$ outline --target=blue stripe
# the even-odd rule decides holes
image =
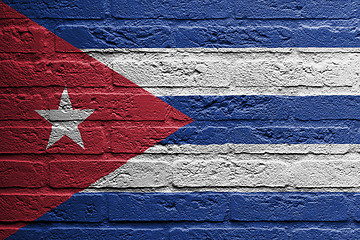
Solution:
[[[311,236],[315,239],[323,239],[327,236],[331,239],[344,239],[348,237],[359,240],[360,234],[358,230],[360,217],[360,195],[356,193],[237,193],[193,192],[188,193],[78,193],[63,204],[47,213],[36,221],[21,229],[8,239],[173,239],[204,239],[204,236],[211,236],[211,239],[267,239],[307,239]]]
[[[228,47],[238,48],[247,47],[360,47],[360,29],[355,27],[359,24],[360,2],[347,0],[320,0],[300,1],[280,0],[268,1],[256,0],[252,1],[242,0],[212,0],[206,1],[184,0],[170,0],[165,2],[161,0],[113,0],[111,4],[104,1],[86,0],[73,0],[25,1],[5,0],[5,2],[17,10],[66,40],[78,48],[166,48],[203,47],[207,48]]]
[[[160,98],[196,121],[179,130],[160,143],[164,144],[195,144],[199,145],[232,143],[245,144],[360,144],[360,96],[259,96],[254,95],[250,96],[166,96]]]

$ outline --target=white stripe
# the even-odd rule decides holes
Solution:
[[[253,94],[276,95],[360,95],[360,48],[255,48],[221,49],[187,48],[185,49],[83,49],[90,55],[102,62],[140,86],[157,96],[184,95],[249,95]]]
[[[94,183],[85,192],[127,191],[132,192],[160,192],[209,191],[261,192],[266,191],[345,191],[352,192],[360,190],[360,145],[327,144],[319,145],[312,144],[300,145],[265,144],[261,145],[241,144],[227,144],[225,145],[211,145],[207,146],[195,145],[179,145],[155,146],[149,149],[143,154],[129,160],[125,165]]]

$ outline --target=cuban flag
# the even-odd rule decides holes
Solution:
[[[83,0],[34,1],[30,0],[6,0],[0,4],[0,111],[0,239],[287,239],[359,239],[360,203],[360,102],[360,31],[359,26],[360,2],[356,0],[265,1],[225,0],[196,1],[192,0],[113,0],[105,1]]]

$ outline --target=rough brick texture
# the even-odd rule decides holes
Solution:
[[[1,2],[0,37],[0,62],[1,70],[0,101],[1,105],[0,130],[1,177],[0,184],[0,225],[5,227],[1,232],[0,239],[4,238],[20,228],[37,219],[47,212],[63,203],[69,210],[56,212],[40,220],[50,222],[101,222],[107,210],[104,199],[100,198],[83,199],[75,206],[66,201],[74,194],[82,190],[121,166],[128,160],[162,140],[193,120],[108,67],[57,36],[47,29],[17,12]],[[102,19],[106,14],[104,8],[81,1],[40,2],[36,4],[26,1],[18,4],[34,11],[28,17],[43,17],[47,19]]]
[[[103,1],[87,0],[59,1],[5,0],[12,8],[0,2],[0,159],[0,239],[13,234],[10,239],[263,239],[360,239],[358,227],[360,220],[360,153],[360,69],[360,4],[358,0],[273,0],[269,1],[221,0],[113,0]],[[73,109],[96,109],[79,127],[84,148],[66,135],[47,149],[52,124],[34,110],[57,109],[66,85]],[[59,116],[49,116],[49,120],[61,120]]]
[[[250,2],[243,0],[212,0],[206,1],[186,0],[152,1],[126,0],[96,1],[92,0],[80,1],[39,1],[35,4],[31,1],[13,1],[7,0],[6,2],[29,17],[35,20],[79,48],[97,48],[180,47],[321,47],[358,47],[360,43],[358,23],[360,1],[354,0],[320,0],[300,1],[278,0],[265,1],[257,0]]]
[[[191,194],[185,193],[163,194],[118,194],[114,193],[109,195],[109,213],[110,211],[109,221],[221,221],[225,219],[227,201],[224,195],[220,194]]]
[[[25,236],[34,236],[34,238],[60,239],[150,239],[265,239],[357,239],[360,234],[354,225],[358,224],[359,202],[359,194],[353,193],[229,193],[222,192],[188,193],[121,193],[78,193],[63,204],[57,207],[26,227],[21,229],[8,239],[20,239]],[[3,226],[0,231],[10,231],[12,230]]]

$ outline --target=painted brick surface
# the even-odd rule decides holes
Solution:
[[[245,186],[249,187],[254,186],[261,186],[274,187],[285,186],[287,183],[285,173],[287,167],[285,163],[272,161],[262,162],[254,160],[248,161],[231,161],[211,160],[199,161],[190,160],[186,161],[176,161],[174,168],[174,185],[178,187],[200,187],[213,186],[217,187],[236,186]]]
[[[189,239],[193,240],[198,239],[241,239],[283,239],[287,239],[286,232],[282,229],[278,228],[264,229],[251,228],[235,229],[228,228],[230,229],[209,229],[203,228],[205,229],[175,229],[170,232],[170,239],[176,240],[185,239]]]
[[[36,188],[46,186],[48,177],[47,175],[45,166],[40,162],[31,162],[11,160],[3,160],[0,162],[0,166],[1,176],[0,185],[2,188],[17,187],[21,187],[30,188],[34,187]]]
[[[295,230],[295,231],[291,233],[291,239],[305,239],[309,238],[314,239],[357,239],[355,238],[359,236],[356,234],[352,233],[350,229],[333,230],[329,229],[318,229],[314,228],[316,229],[303,229]]]
[[[145,25],[139,26],[124,27],[112,26],[98,26],[98,28],[91,28],[84,26],[76,26],[72,25],[62,26],[55,29],[56,34],[75,45],[84,48],[137,48],[141,47],[150,48],[165,48],[174,47],[187,48],[202,47],[206,48],[256,47],[358,47],[360,41],[357,37],[359,33],[358,29],[347,27],[331,27],[327,26],[315,27],[304,25],[299,28],[284,27],[280,26],[240,27],[233,26],[229,27],[214,26],[212,21],[209,25],[203,26],[179,26],[174,29],[161,25],[151,25],[152,22],[146,23],[145,21]],[[75,32],[79,33],[78,37],[72,37]],[[111,39],[116,39],[116,41],[111,41]],[[127,37],[122,36],[126,33]],[[139,32],[143,32],[140,36]]]
[[[312,196],[308,196],[293,194],[279,195],[275,194],[271,194],[266,197],[262,197],[259,199],[256,195],[252,196],[250,194],[246,196],[233,194],[231,197],[230,209],[231,219],[241,221],[305,221],[303,220],[312,221],[345,221],[349,218],[348,213],[348,207],[349,203],[345,197],[340,195]],[[308,198],[312,198],[308,202]]]
[[[106,196],[99,194],[92,194],[90,195],[81,195],[75,196],[70,199],[61,205],[54,211],[39,218],[38,221],[55,222],[103,222],[107,217],[107,209],[106,200]]]
[[[60,1],[55,5],[53,1],[40,1],[35,4],[31,0],[27,0],[20,2],[13,2],[13,6],[15,9],[22,8],[27,10],[21,12],[29,18],[40,18],[79,19],[101,19],[105,17],[105,12],[104,3],[99,2],[98,4],[94,4],[94,2],[90,0],[85,0],[68,1],[64,0]]]
[[[68,188],[83,188],[87,186],[101,177],[103,171],[110,171],[119,167],[123,165],[126,161],[95,161],[85,160],[81,161],[77,160],[73,160],[71,161],[54,161],[50,162],[49,166],[50,178],[50,183],[49,185],[53,188],[57,188],[61,189]],[[89,172],[93,173],[89,177]]]
[[[56,239],[90,239],[95,237],[99,239],[116,239],[120,237],[126,239],[239,239],[358,239],[359,231],[352,226],[358,222],[353,220],[358,216],[359,208],[359,194],[349,193],[287,193],[282,195],[278,193],[268,193],[266,198],[256,193],[227,193],[223,192],[199,193],[154,193],[150,194],[138,193],[78,193],[66,202],[32,223],[27,227],[21,229],[8,239],[20,239],[25,236],[33,236],[37,238]],[[2,227],[0,231],[10,231],[11,229]],[[77,206],[76,210],[70,206]],[[180,208],[181,204],[187,208]],[[75,211],[70,214],[69,209]],[[47,224],[51,221],[51,227]],[[152,204],[155,200],[156,204]]]
[[[166,187],[170,185],[172,176],[173,169],[171,165],[166,161],[153,161],[149,160],[145,161],[140,160],[138,161],[132,161],[114,171],[114,172],[99,180],[94,187],[100,190],[103,188],[125,189],[132,188],[151,188]]]
[[[0,238],[21,239],[278,239],[359,239],[360,205],[360,146],[360,77],[360,3],[356,0],[265,1],[225,0],[177,0],[160,1],[120,0],[98,1],[91,0],[31,1],[4,0],[26,17],[0,2],[0,159]],[[97,109],[79,126],[84,148],[66,136],[51,147],[46,148],[53,125],[34,110],[57,109],[65,85],[73,108],[78,110]],[[61,115],[49,114],[48,119],[61,122]],[[72,117],[81,120],[81,114]]]
[[[210,19],[225,18],[229,17],[231,8],[232,7],[230,1],[226,0],[225,1],[219,0],[202,2],[190,0],[192,1],[183,0],[179,1],[170,1],[166,2],[160,1],[141,1],[119,0],[114,0],[112,3],[112,15],[116,18],[145,19],[157,18],[172,19]]]
[[[281,0],[277,0],[266,2],[259,0],[254,1],[252,4],[247,4],[247,2],[243,0],[235,0],[235,5],[243,7],[236,7],[235,13],[237,18],[271,19],[275,19],[279,18],[284,19],[346,19],[354,16],[355,10],[352,6],[353,2],[349,0],[344,0],[335,2],[326,0],[322,1],[302,1],[290,2]]]
[[[20,2],[8,0],[4,1],[59,35],[77,47],[82,48],[166,47],[358,47],[359,43],[357,26],[359,13],[359,4],[357,0],[343,0],[339,1],[325,0],[299,1],[294,2],[281,0],[267,1],[256,0],[251,2],[240,0],[230,0],[222,1],[214,0],[202,2],[196,1],[143,1],[115,0],[107,2],[85,1],[45,1],[40,1],[35,5],[30,1]],[[57,21],[46,21],[50,18]]]
[[[1,206],[0,211],[3,213],[0,218],[2,222],[14,222],[25,221],[29,222],[35,220],[36,213],[40,211],[44,214],[50,209],[56,207],[59,199],[63,199],[67,200],[71,196],[70,194],[66,195],[34,194],[16,194],[2,194],[0,197]],[[16,205],[10,208],[6,205],[12,205],[12,201],[13,203],[15,198]],[[19,210],[18,205],[26,206],[20,209]],[[5,212],[6,209],[12,209],[9,211]]]
[[[109,194],[109,209],[110,213],[109,218],[110,221],[205,221],[221,221],[225,219],[227,202],[226,197],[220,194],[188,194],[184,193],[164,194],[154,194],[150,195],[134,194],[115,194]]]
[[[117,229],[112,228],[108,229],[102,228],[90,228],[86,229],[82,228],[55,228],[50,230],[49,235],[49,239],[72,239],[76,240],[87,239],[95,239],[93,238],[100,239],[130,239],[128,240],[145,239],[167,239],[167,234],[164,230],[160,228],[154,229],[136,229],[132,228],[122,229],[121,228]]]

